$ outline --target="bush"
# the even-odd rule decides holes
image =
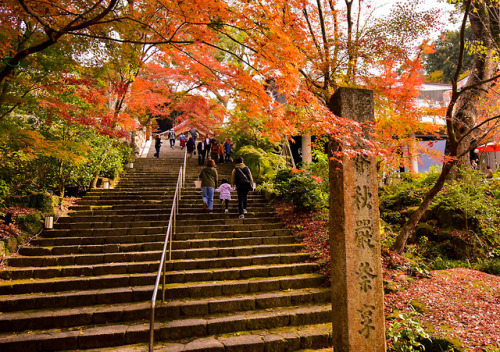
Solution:
[[[10,187],[4,180],[0,179],[0,208],[6,207],[5,206],[6,202],[5,204],[6,199],[10,193]]]
[[[286,201],[292,202],[298,208],[309,210],[317,210],[329,207],[328,206],[328,196],[327,183],[313,174],[306,170],[290,169],[282,169],[278,171],[275,180],[275,192]]]
[[[25,234],[30,236],[35,234],[39,231],[43,224],[43,215],[40,211],[35,213],[29,214],[23,216],[19,216],[15,218],[15,222],[18,228]]]
[[[398,321],[396,321],[392,324],[387,332],[387,338],[389,341],[389,345],[388,352],[401,352],[424,351],[425,347],[422,343],[423,340],[430,340],[430,336],[426,332],[424,328],[421,324],[415,317],[416,313],[411,313],[407,314],[399,314]]]
[[[278,164],[282,157],[272,152],[268,152],[260,148],[251,145],[240,147],[240,149],[235,153],[236,156],[240,156],[244,159],[244,163],[251,169],[253,177],[255,181],[260,183],[272,180],[275,175]]]

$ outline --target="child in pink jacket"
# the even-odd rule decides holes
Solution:
[[[230,186],[230,185],[227,179],[223,179],[220,186],[216,189],[215,188],[215,192],[220,192],[220,198],[224,203],[225,201],[225,213],[228,213],[228,209],[229,201],[231,200],[231,196],[230,192],[235,190]]]

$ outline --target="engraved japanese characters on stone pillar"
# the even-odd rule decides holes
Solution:
[[[383,300],[383,287],[381,267],[381,258],[376,160],[363,153],[364,146],[360,143],[357,148],[360,152],[354,157],[340,156],[341,160],[330,160],[330,248],[332,260],[332,315],[334,352],[375,352],[386,351]],[[329,109],[338,116],[351,119],[361,123],[374,120],[373,92],[368,90],[348,88],[339,88],[329,102]],[[339,145],[332,140],[329,147],[329,157],[341,151]]]

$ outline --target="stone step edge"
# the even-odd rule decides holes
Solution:
[[[112,247],[119,247],[113,249],[117,252],[122,252],[128,248],[126,247],[143,246],[155,246],[159,244],[163,245],[165,241],[153,241],[149,240],[141,242],[127,242],[105,243],[89,244],[91,243],[79,244],[58,244],[50,245],[37,243],[42,241],[49,242],[63,242],[66,240],[75,239],[76,241],[80,237],[57,237],[53,238],[39,238],[31,242],[33,246],[21,248],[30,248],[28,251],[34,251],[31,248],[39,248],[46,251],[57,248],[60,250],[71,250],[76,249],[78,254],[78,248],[84,247],[90,249],[101,247],[104,251],[94,253],[110,253],[109,250]],[[172,248],[176,249],[187,243],[198,244],[202,244],[206,242],[207,247],[211,247],[222,241],[251,241],[260,240],[263,245],[265,241],[271,239],[277,239],[278,242],[282,241],[291,240],[295,241],[295,236],[283,234],[281,235],[254,237],[243,237],[221,238],[207,238],[205,239],[195,238],[188,240],[172,240]],[[191,246],[191,248],[205,248],[196,246],[195,247]],[[93,239],[93,237],[84,237],[87,239]],[[63,253],[66,254],[73,254],[74,252],[69,253]],[[108,237],[102,236],[103,239]]]
[[[6,279],[10,279],[2,273],[15,272],[25,272],[32,273],[36,270],[41,271],[58,271],[58,270],[71,272],[71,270],[86,269],[93,270],[88,275],[102,276],[99,272],[105,272],[105,270],[111,266],[122,266],[126,267],[143,266],[154,266],[153,271],[157,269],[159,260],[155,261],[148,261],[117,263],[108,263],[85,265],[50,266],[40,267],[8,267],[8,270],[0,270],[0,277]],[[186,265],[192,269],[182,269],[187,270],[199,269],[199,264],[206,264],[211,262],[220,263],[225,263],[224,265],[228,266],[226,261],[235,259],[232,257],[223,257],[219,258],[206,258],[202,259],[198,258],[177,260],[175,261],[167,262],[167,267],[178,268]],[[301,252],[299,253],[285,253],[274,255],[248,256],[243,256],[236,259],[242,260],[248,260],[252,259],[253,263],[255,259],[264,260],[267,258],[276,257],[280,257],[280,263],[289,265],[299,261],[281,260],[288,257],[295,257],[300,256],[302,261],[310,258],[310,254]],[[256,264],[248,265],[246,266],[261,265],[274,265],[278,263],[258,263]],[[40,278],[42,277],[31,274],[31,277]],[[207,268],[214,268],[222,266],[211,266]],[[66,275],[65,277],[74,275]],[[146,270],[151,272],[152,270]]]
[[[134,284],[134,280],[156,277],[157,272],[145,272],[141,273],[112,274],[97,276],[74,276],[39,279],[35,281],[29,279],[1,281],[0,284],[0,295],[22,294],[35,292],[39,293],[43,292],[47,293],[52,292],[64,292],[61,290],[54,290],[52,286],[60,284],[67,284],[69,288],[71,284],[87,282],[90,287],[84,288],[78,288],[78,290],[111,288],[111,286],[101,287],[92,287],[101,281],[118,280],[128,277],[128,282],[123,286],[139,286]],[[251,277],[267,278],[277,276],[282,276],[295,275],[305,268],[313,271],[319,266],[314,263],[296,263],[292,268],[287,264],[277,264],[264,266],[260,265],[217,269],[213,268],[188,270],[173,270],[166,273],[165,277],[170,279],[167,283],[187,283],[185,276],[192,277],[207,275],[212,277],[206,279],[206,281],[214,281],[227,280],[223,277],[225,273],[230,277],[234,277],[231,273],[240,272],[240,278],[235,280],[247,279]],[[20,292],[24,286],[37,289],[37,291],[25,292]],[[290,269],[290,273],[278,275],[275,273],[280,271],[280,269]],[[9,289],[13,292],[1,293]],[[241,275],[241,272],[247,272],[247,275]],[[260,270],[268,272],[259,274]],[[67,291],[76,290],[73,288]]]
[[[156,321],[154,329],[158,339],[178,340],[186,338],[206,337],[210,335],[228,334],[259,329],[270,329],[278,327],[297,326],[314,323],[327,323],[331,312],[331,305],[316,306],[301,308],[290,307],[260,312],[250,312],[250,314],[238,314],[224,318],[204,319],[184,319],[165,322]],[[12,347],[19,348],[26,343],[41,342],[43,350],[57,350],[71,348],[105,347],[115,345],[122,345],[126,343],[135,343],[148,340],[149,332],[149,322],[144,321],[126,324],[112,324],[65,329],[54,329],[34,331],[15,335],[9,334],[0,337],[0,346],[3,352],[11,351]],[[26,351],[31,349],[22,349]]]
[[[152,251],[139,251],[121,252],[99,253],[75,253],[63,255],[20,255],[14,257],[8,260],[19,259],[41,259],[41,260],[54,258],[56,260],[60,258],[65,258],[70,255],[76,258],[81,258],[86,257],[90,258],[102,256],[125,255],[135,255],[139,256],[144,255],[159,255],[163,252],[160,250],[154,250]],[[271,249],[284,249],[288,248],[299,249],[305,245],[301,243],[293,243],[289,244],[268,245],[248,246],[221,247],[219,248],[212,247],[185,249],[172,249],[172,257],[177,253],[198,253],[214,251],[222,252],[227,251],[238,251],[250,248]],[[256,255],[271,254],[269,253],[257,253]],[[275,254],[286,253],[277,251]],[[189,259],[187,258],[178,258],[181,259]],[[188,258],[192,260],[196,258]]]
[[[13,312],[22,310],[17,308],[17,304],[23,304],[24,310],[33,310],[45,308],[53,308],[54,306],[77,307],[88,305],[93,305],[143,301],[149,297],[153,291],[153,285],[138,286],[98,289],[81,291],[75,290],[54,293],[16,294],[5,296],[0,296],[0,304],[3,312]],[[320,274],[302,274],[291,277],[254,278],[243,280],[228,280],[204,282],[191,282],[187,284],[174,283],[165,285],[166,298],[173,299],[181,297],[189,298],[241,294],[255,292],[266,292],[302,288],[304,284],[319,286],[324,280],[324,276]],[[67,299],[71,299],[69,305]]]
[[[271,308],[286,307],[292,307],[328,304],[331,297],[331,292],[329,288],[306,288],[293,290],[243,294],[229,297],[221,296],[201,299],[197,298],[170,300],[162,304],[158,299],[155,313],[159,321],[163,319],[184,319],[196,317],[200,318],[223,313],[231,313],[255,310],[267,310]],[[74,308],[63,308],[7,312],[0,315],[0,334],[17,331],[42,329],[37,325],[43,325],[45,329],[50,325],[50,328],[67,328],[84,324],[82,321],[90,321],[86,324],[98,324],[149,319],[151,302],[141,302],[116,304],[112,306],[104,305],[87,306]],[[57,324],[50,324],[54,320]]]
[[[182,351],[197,352],[230,352],[253,351],[296,351],[296,352],[320,349],[321,352],[332,351],[332,348],[322,350],[325,348],[331,347],[333,343],[332,336],[332,326],[331,323],[320,324],[284,327],[273,329],[257,330],[241,332],[201,338],[187,339],[186,341],[174,342],[164,342],[155,340],[154,352],[178,352]],[[81,352],[149,352],[148,345],[144,343],[139,344],[119,346],[115,347],[81,350]]]
[[[60,231],[70,232],[67,230],[56,231],[46,232],[42,232],[41,237],[46,238],[77,238],[104,237],[111,238],[115,237],[132,236],[138,236],[161,235],[166,235],[162,232],[157,232],[137,234],[111,234],[101,235],[97,234],[94,236],[86,236],[75,234],[71,236],[64,236]],[[187,232],[183,232],[174,234],[174,236],[181,234],[183,235],[190,234],[194,237],[202,235],[218,235],[222,236],[224,235],[230,237],[232,236],[229,234],[240,233],[258,233],[268,231],[275,231],[286,232],[290,233],[292,231],[290,229],[282,228],[278,228],[274,229],[269,229],[247,230],[238,230],[216,231],[209,231]],[[62,234],[59,236],[45,237],[45,235],[49,235],[51,234]],[[250,236],[253,237],[259,237],[257,236]]]

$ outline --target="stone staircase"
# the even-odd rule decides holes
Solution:
[[[0,273],[0,351],[46,351],[69,350],[120,351],[148,351],[150,302],[182,155],[179,150],[162,151],[159,159],[140,158],[114,189],[90,191],[74,208],[68,217],[61,218],[52,230],[46,230],[17,256],[8,260],[8,265]],[[193,158],[187,170],[185,190],[180,205],[171,261],[167,263],[165,303],[157,302],[155,332],[155,351],[292,351],[324,348],[331,344],[331,317],[330,290],[322,287],[323,277],[315,273],[317,266],[307,261],[310,255],[300,252],[301,247],[276,218],[263,197],[254,193],[250,193],[248,213],[245,219],[238,219],[236,199],[231,201],[229,214],[225,214],[219,201],[215,201],[214,213],[202,212],[200,190],[194,188],[193,181],[200,170]],[[229,175],[232,165],[219,165],[221,177]]]

